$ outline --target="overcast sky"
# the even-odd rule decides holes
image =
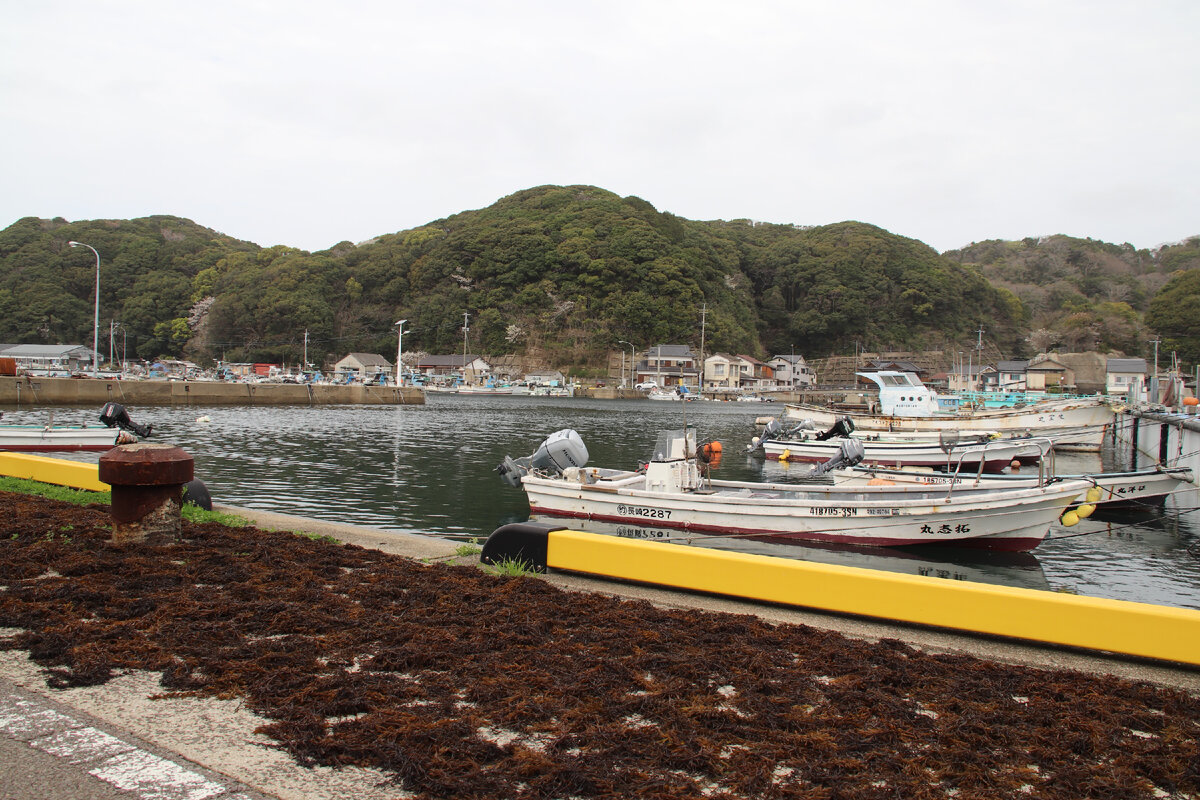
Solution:
[[[264,246],[282,243],[312,251],[410,228],[543,184],[592,184],[693,220],[744,218],[805,226],[858,219],[946,250],[984,239],[1064,234],[1153,248],[1200,232],[1200,2],[1080,0],[923,2],[892,0],[747,0],[482,2],[173,0],[9,1],[0,23],[0,229],[25,216],[74,220],[171,214]]]

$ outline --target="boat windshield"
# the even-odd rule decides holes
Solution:
[[[651,456],[651,461],[665,461],[683,459],[694,456],[696,452],[696,430],[690,426],[685,429],[667,430],[659,432],[654,449]]]

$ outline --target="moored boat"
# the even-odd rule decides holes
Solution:
[[[836,485],[869,485],[883,481],[952,488],[1005,488],[1038,486],[1049,480],[1084,480],[1101,489],[1098,498],[1093,501],[1098,510],[1148,510],[1161,506],[1170,495],[1186,487],[1195,487],[1192,469],[1184,467],[1155,467],[1137,470],[1061,475],[1050,478],[1043,474],[984,474],[959,471],[950,473],[939,471],[856,466],[830,471],[828,475]]]
[[[784,415],[793,421],[808,420],[818,427],[829,427],[840,417],[848,416],[860,431],[920,431],[929,432],[988,429],[1003,434],[1041,435],[1051,430],[1071,430],[1074,434],[1060,445],[1060,449],[1094,451],[1099,449],[1106,431],[1114,416],[1113,410],[1098,398],[1045,401],[1025,408],[959,410],[953,413],[939,411],[938,395],[923,384],[914,373],[883,371],[857,373],[874,382],[879,388],[878,410],[870,413],[840,411],[809,404],[787,404]]]
[[[652,457],[642,470],[627,470],[587,467],[587,448],[573,430],[560,431],[546,440],[534,455],[522,460],[506,459],[497,470],[506,481],[525,490],[532,513],[739,536],[752,536],[878,546],[897,546],[934,543],[1023,551],[1035,548],[1068,505],[1091,485],[1083,480],[1065,481],[1034,488],[953,491],[909,485],[846,487],[714,480],[706,475],[692,429],[661,434]]]
[[[83,425],[61,426],[54,425],[52,416],[45,425],[12,424],[0,424],[0,451],[27,452],[60,452],[107,451],[116,445],[136,442],[139,436],[150,436],[151,428],[134,424],[120,404],[110,403],[104,406],[100,418],[105,427]]]

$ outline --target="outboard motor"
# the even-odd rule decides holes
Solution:
[[[814,467],[807,477],[818,477],[834,469],[854,466],[861,462],[865,454],[865,450],[862,442],[856,439],[848,439],[842,441],[839,453],[828,460]]]
[[[763,440],[783,440],[795,437],[805,437],[809,431],[815,430],[810,420],[804,420],[786,427],[780,418],[776,417],[769,420],[765,425],[761,436],[753,436],[747,448],[747,452],[753,455],[761,453]]]
[[[122,405],[114,402],[109,402],[103,407],[99,418],[101,422],[110,428],[116,427],[123,431],[130,432],[144,438],[150,436],[152,431],[152,425],[143,426],[133,422]]]
[[[506,456],[496,470],[504,481],[514,488],[520,488],[521,478],[534,470],[550,472],[556,475],[569,467],[581,468],[585,466],[589,457],[585,444],[577,432],[572,429],[562,429],[550,435],[531,456],[517,459]]]
[[[816,441],[826,441],[832,438],[839,437],[849,437],[855,429],[855,427],[851,419],[845,415],[837,419],[832,427],[827,431],[816,436]]]

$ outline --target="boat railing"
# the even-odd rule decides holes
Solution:
[[[981,449],[984,453],[989,446],[1010,446],[1015,442],[1025,445],[1037,446],[1039,450],[1038,467],[1038,488],[1044,488],[1054,474],[1054,441],[1047,437],[1031,437],[1018,439],[996,439],[980,444],[977,450],[974,446],[970,452],[961,449],[957,454],[957,463],[953,464],[953,449],[948,454],[947,469],[951,476],[946,497],[950,498],[960,476],[965,458],[969,455],[979,454]],[[977,470],[973,481],[976,488],[980,485],[987,458],[979,457]]]

